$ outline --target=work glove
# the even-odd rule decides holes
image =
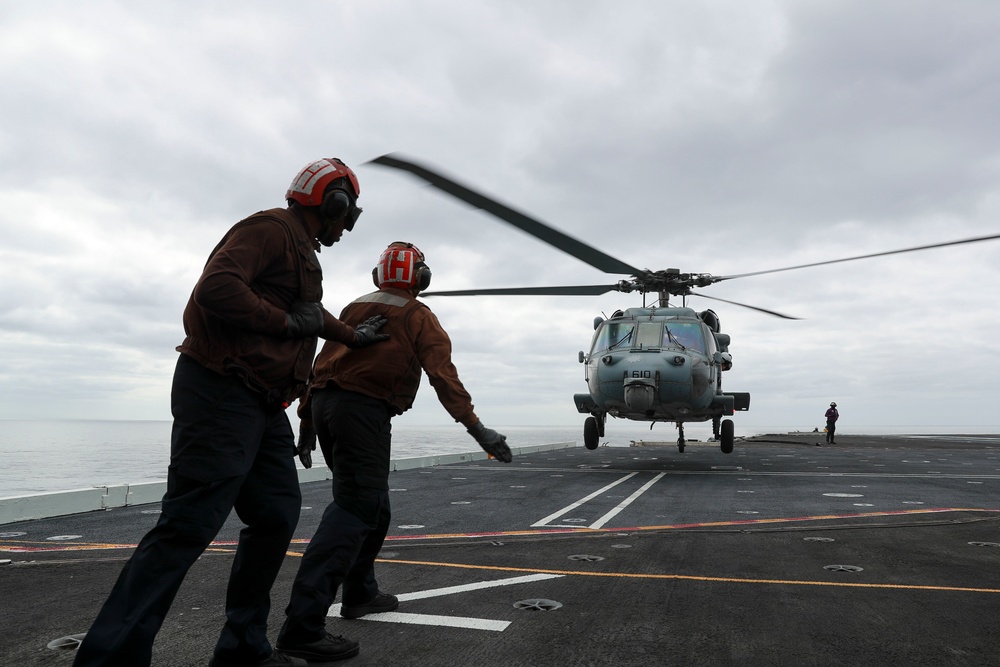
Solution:
[[[286,314],[286,333],[289,338],[304,338],[318,336],[324,329],[324,312],[321,304],[317,302],[299,302],[292,305],[292,310]]]
[[[355,328],[355,341],[348,347],[357,348],[362,347],[390,339],[387,334],[380,334],[376,332],[386,323],[387,319],[384,315],[377,315],[367,319],[361,324]]]
[[[300,421],[299,430],[299,437],[296,449],[298,457],[304,468],[308,469],[312,467],[312,453],[316,448],[317,435],[311,422]]]
[[[506,443],[506,437],[492,429],[486,428],[481,422],[477,422],[475,425],[468,429],[468,433],[474,437],[483,450],[492,457],[504,463],[510,463],[512,460],[512,454],[510,449]]]

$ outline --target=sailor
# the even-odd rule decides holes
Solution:
[[[336,157],[312,162],[298,173],[286,193],[287,207],[258,212],[233,226],[211,253],[183,314],[185,333],[173,379],[170,409],[174,417],[166,492],[157,525],[140,541],[78,650],[74,664],[78,667],[149,666],[154,638],[188,570],[214,538],[233,509],[243,523],[230,577],[225,608],[226,620],[210,663],[215,667],[306,665],[273,651],[266,634],[270,592],[299,518],[301,499],[295,464],[295,441],[284,407],[306,392],[318,336],[346,347],[361,347],[387,338],[377,332],[384,320],[374,317],[347,325],[322,308],[322,272],[315,252],[338,241],[357,222],[359,186],[354,172]]]
[[[825,412],[826,422],[826,442],[829,444],[836,444],[834,440],[834,436],[836,428],[836,423],[839,417],[839,413],[837,409],[837,402],[831,402],[829,409]]]
[[[397,609],[397,597],[379,591],[373,564],[388,531],[390,519],[388,483],[391,442],[391,418],[411,408],[424,371],[446,411],[463,425],[484,450],[499,461],[510,462],[513,458],[504,436],[484,426],[475,413],[472,402],[451,360],[451,341],[432,311],[415,297],[430,284],[431,272],[422,253],[412,243],[394,242],[382,254],[372,276],[378,290],[360,297],[344,309],[340,319],[348,325],[383,316],[389,341],[374,347],[356,350],[329,339],[315,361],[314,378],[307,399],[299,404],[300,434],[298,449],[303,465],[310,468],[317,437],[326,463],[333,472],[333,497],[301,561],[286,611],[287,618],[277,638],[277,649],[288,655],[322,663],[357,656],[359,643],[326,631],[325,618],[338,590],[342,586],[341,617],[352,618]]]

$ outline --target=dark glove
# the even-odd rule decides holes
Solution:
[[[315,430],[310,422],[301,421],[299,428],[299,440],[296,449],[300,461],[306,470],[312,467],[312,453],[316,448],[316,442],[317,438]]]
[[[512,461],[512,454],[510,449],[506,443],[506,437],[492,429],[486,428],[480,421],[468,430],[469,434],[473,436],[485,452],[494,458],[502,462],[509,463]]]
[[[387,334],[380,334],[376,332],[386,323],[387,319],[384,315],[377,315],[367,319],[355,329],[355,341],[349,347],[356,348],[365,346],[390,339]]]
[[[321,304],[317,302],[300,302],[293,304],[291,312],[286,313],[287,337],[292,338],[304,338],[318,336],[324,329],[324,312]]]

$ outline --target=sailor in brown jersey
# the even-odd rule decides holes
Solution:
[[[212,667],[274,667],[304,664],[273,651],[265,633],[272,587],[299,518],[301,496],[294,464],[295,442],[284,406],[305,393],[318,337],[357,347],[383,341],[377,320],[351,328],[322,308],[322,270],[315,252],[338,241],[357,222],[359,186],[355,173],[337,158],[324,158],[301,169],[286,192],[287,209],[263,210],[234,225],[213,250],[183,314],[185,334],[170,391],[173,423],[167,485],[158,522],[140,541],[76,653],[75,667],[140,667],[150,664],[154,639],[188,570],[218,533],[232,510],[248,525],[241,533],[227,592],[226,619],[211,660]]]
[[[379,290],[358,298],[344,309],[340,319],[348,325],[382,315],[387,320],[381,331],[390,339],[369,349],[356,349],[328,340],[315,361],[313,382],[307,399],[300,406],[300,459],[309,468],[317,436],[325,461],[333,472],[333,497],[305,553],[296,577],[277,644],[282,653],[315,661],[329,661],[352,657],[359,652],[358,642],[326,632],[325,618],[339,587],[343,584],[341,616],[350,618],[397,609],[397,597],[379,591],[373,565],[388,531],[390,519],[388,483],[392,417],[411,408],[424,371],[444,407],[455,420],[463,424],[486,452],[504,463],[512,458],[504,436],[484,426],[474,412],[472,401],[451,361],[451,341],[432,311],[415,297],[429,285],[431,273],[421,252],[410,243],[394,242],[383,252],[372,277]]]

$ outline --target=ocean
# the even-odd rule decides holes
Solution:
[[[0,420],[0,498],[107,485],[128,484],[165,480],[169,455],[171,421],[53,420]],[[405,424],[405,416],[393,422],[393,459],[478,451],[478,446],[461,425],[419,426]],[[516,447],[573,441],[582,446],[582,420],[578,426],[520,426],[488,425],[507,436],[509,446]],[[656,424],[652,430],[644,423],[610,420],[605,440],[609,446],[628,447],[632,440],[676,441],[676,431],[672,424]],[[963,427],[959,426],[879,426],[837,429],[840,434],[885,434],[1000,433],[1000,426]],[[736,437],[814,429],[813,425],[768,427],[742,426],[736,422]],[[688,441],[707,440],[711,435],[710,423],[685,424]]]

